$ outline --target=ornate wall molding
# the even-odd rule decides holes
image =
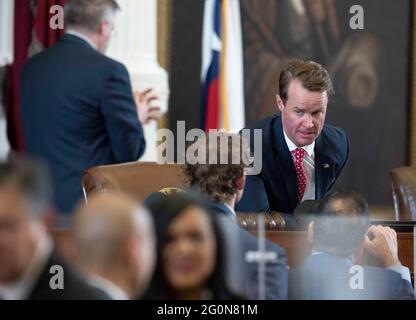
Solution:
[[[167,113],[168,107],[169,88],[168,85],[168,73],[158,64],[158,21],[157,0],[118,0],[121,10],[118,14],[116,24],[116,32],[111,42],[108,54],[111,57],[125,64],[130,74],[133,90],[142,90],[148,87],[152,87],[159,98],[158,104],[161,108],[163,113]],[[157,161],[157,134],[158,123],[154,121],[144,126],[147,145],[145,155],[139,160],[144,161]]]

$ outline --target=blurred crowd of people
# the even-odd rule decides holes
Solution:
[[[14,300],[27,299],[101,299],[202,300],[258,299],[260,277],[258,263],[246,260],[247,252],[259,250],[257,238],[242,228],[237,222],[234,207],[242,196],[245,181],[244,166],[240,164],[185,164],[184,173],[189,181],[189,189],[185,190],[170,188],[151,194],[142,203],[121,192],[113,192],[91,195],[76,208],[69,237],[74,249],[70,256],[62,250],[56,235],[60,232],[52,227],[54,209],[52,204],[53,192],[47,170],[42,164],[26,158],[15,158],[0,165],[0,299]],[[387,227],[369,225],[367,202],[357,193],[350,191],[338,191],[330,194],[315,206],[314,213],[309,215],[308,237],[313,247],[312,254],[296,267],[289,269],[285,250],[266,239],[265,251],[274,253],[275,260],[267,261],[264,272],[265,286],[264,298],[272,300],[283,299],[414,299],[409,269],[402,266],[398,258],[397,236],[394,230]],[[380,266],[362,266],[362,274],[351,274],[351,270],[364,254],[369,254],[378,259]],[[233,154],[233,148],[209,150],[216,144],[207,143],[206,156],[211,152],[224,153],[231,159]],[[207,135],[208,140],[219,139],[224,135],[231,142],[234,134]]]

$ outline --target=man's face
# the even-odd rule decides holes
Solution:
[[[27,267],[33,255],[35,245],[34,244],[33,235],[26,201],[21,193],[11,188],[1,188],[0,191],[0,283],[6,284],[15,281],[20,277]]]
[[[312,144],[317,139],[321,132],[324,125],[328,101],[327,91],[321,92],[309,91],[303,87],[300,81],[295,79],[291,81],[288,90],[288,97],[285,105],[278,94],[276,97],[278,107],[281,112],[283,127],[286,134],[289,138],[297,147],[301,147]]]

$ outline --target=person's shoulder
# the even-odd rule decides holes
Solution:
[[[246,126],[241,132],[243,137],[246,138],[250,137],[250,146],[253,150],[257,130],[261,130],[261,134],[262,142],[263,146],[269,146],[272,142],[272,137],[274,130],[275,125],[281,125],[280,117],[276,115],[274,116],[270,116],[262,119],[258,121]],[[272,148],[266,147],[268,148],[263,148],[262,152],[265,154],[266,153],[272,152]]]
[[[22,67],[22,73],[25,73],[25,71],[29,70],[34,67],[35,67],[44,62],[46,63],[49,59],[50,52],[52,48],[47,49],[34,54],[28,58]]]
[[[342,128],[334,126],[329,124],[325,124],[323,128],[322,133],[326,138],[332,141],[344,141],[348,140],[346,132]]]
[[[103,60],[104,58],[103,63],[105,63],[108,68],[109,73],[117,78],[122,78],[128,81],[129,77],[129,73],[126,67],[123,63],[120,62],[103,55],[102,54]]]
[[[264,129],[269,128],[278,118],[279,120],[279,116],[275,115],[274,116],[270,116],[257,121],[246,126],[244,129],[251,129],[249,130],[256,129]]]
[[[64,290],[66,291],[64,295],[64,299],[89,300],[106,300],[110,297],[105,293],[88,284],[88,282],[84,275],[83,275],[77,270],[73,267],[69,265],[61,259],[55,260],[58,261],[62,267],[65,273],[64,276],[65,277]]]
[[[336,158],[339,163],[345,163],[346,159],[348,158],[350,145],[349,139],[345,131],[342,129],[333,125],[325,124],[320,137],[317,139],[321,140],[318,142],[324,142],[323,146],[324,145],[330,148],[332,157]]]
[[[48,261],[30,296],[30,299],[37,300],[105,300],[109,299],[108,295],[104,294],[88,284],[84,276],[71,266],[54,250],[49,257]],[[54,290],[49,286],[52,281],[56,278],[56,282],[62,285],[64,287]]]
[[[373,266],[364,266],[363,269],[364,274],[368,275],[369,280],[370,279],[376,279],[395,280],[400,280],[401,282],[401,276],[398,272],[385,268]]]

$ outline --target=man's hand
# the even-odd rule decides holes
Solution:
[[[397,236],[396,232],[392,229],[388,227],[378,226],[371,226],[369,229],[364,242],[364,248],[370,253],[380,260],[384,267],[389,267],[396,264],[400,262],[398,258],[398,251]],[[369,235],[373,238],[370,241]]]
[[[158,97],[152,94],[152,90],[153,89],[149,88],[143,91],[139,92],[133,92],[137,108],[139,119],[142,124],[146,124],[153,120],[157,120],[161,115],[159,106],[151,106],[151,102],[158,99]]]

